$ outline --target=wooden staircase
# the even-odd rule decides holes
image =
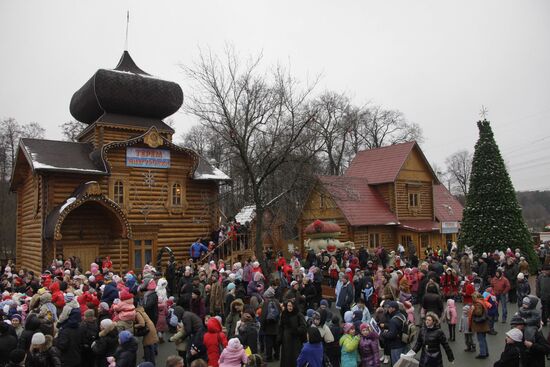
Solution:
[[[199,263],[204,263],[209,259],[217,252],[219,256],[219,259],[223,259],[226,263],[231,265],[236,262],[241,261],[247,258],[254,256],[253,244],[249,243],[248,239],[250,238],[249,234],[237,234],[235,238],[227,238],[214,247],[214,248],[206,253],[199,259]]]

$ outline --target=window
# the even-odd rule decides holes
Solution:
[[[370,247],[378,247],[380,244],[380,237],[379,233],[370,233],[369,236],[369,243]]]
[[[415,208],[419,206],[419,194],[417,193],[409,193],[409,207],[411,207]]]
[[[420,237],[420,243],[422,248],[426,248],[430,247],[429,238],[430,237],[429,234],[421,234]]]
[[[326,204],[325,201],[326,199],[324,194],[320,194],[320,209],[324,209]]]
[[[182,202],[182,188],[180,184],[178,183],[174,183],[172,186],[172,205],[175,206],[181,206]]]
[[[133,265],[132,263],[134,269],[142,269],[146,264],[151,262],[153,258],[153,240],[149,239],[142,240],[134,240],[133,243]]]
[[[118,205],[123,206],[124,204],[124,186],[122,181],[118,180],[114,183],[113,194],[113,199]]]
[[[406,247],[411,243],[412,243],[412,237],[409,235],[402,235],[401,238],[401,244]]]

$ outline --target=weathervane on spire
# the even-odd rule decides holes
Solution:
[[[483,104],[480,111],[480,115],[483,120],[487,120],[486,119],[488,113],[488,110]]]
[[[129,10],[127,10],[127,24],[126,29],[125,46],[125,51],[128,51],[128,37],[129,21]]]

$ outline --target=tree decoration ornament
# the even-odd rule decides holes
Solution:
[[[519,248],[529,262],[532,272],[538,268],[538,260],[534,250],[531,236],[522,216],[521,208],[518,203],[514,188],[495,140],[488,120],[484,119],[477,123],[479,130],[479,138],[476,144],[473,158],[469,189],[463,214],[459,243],[460,247],[469,246],[478,255],[484,252],[492,253],[496,250],[504,251],[508,248]]]

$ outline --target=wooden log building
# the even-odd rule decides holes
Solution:
[[[177,111],[183,103],[183,92],[178,84],[157,78],[138,68],[126,50],[115,69],[100,69],[71,97],[70,110],[75,119],[88,125],[75,142],[56,141],[39,139],[21,139],[11,180],[11,190],[17,194],[17,221],[16,260],[19,266],[36,271],[43,271],[57,254],[79,257],[85,271],[96,257],[110,256],[116,270],[141,269],[148,261],[154,261],[157,251],[168,245],[179,259],[188,257],[190,244],[200,237],[207,237],[219,223],[218,193],[219,185],[231,179],[190,149],[171,143],[174,130],[162,120]]]
[[[463,207],[439,181],[416,141],[386,147],[362,151],[358,153],[343,176],[319,176],[304,205],[298,223],[301,245],[307,238],[304,229],[316,219],[335,222],[341,227],[342,231],[337,238],[342,242],[353,241],[356,248],[363,247],[374,248],[380,245],[389,250],[396,250],[399,242],[406,247],[410,242],[416,246],[417,252],[421,257],[429,246],[433,249],[446,246],[448,241],[456,241],[462,215]]]

